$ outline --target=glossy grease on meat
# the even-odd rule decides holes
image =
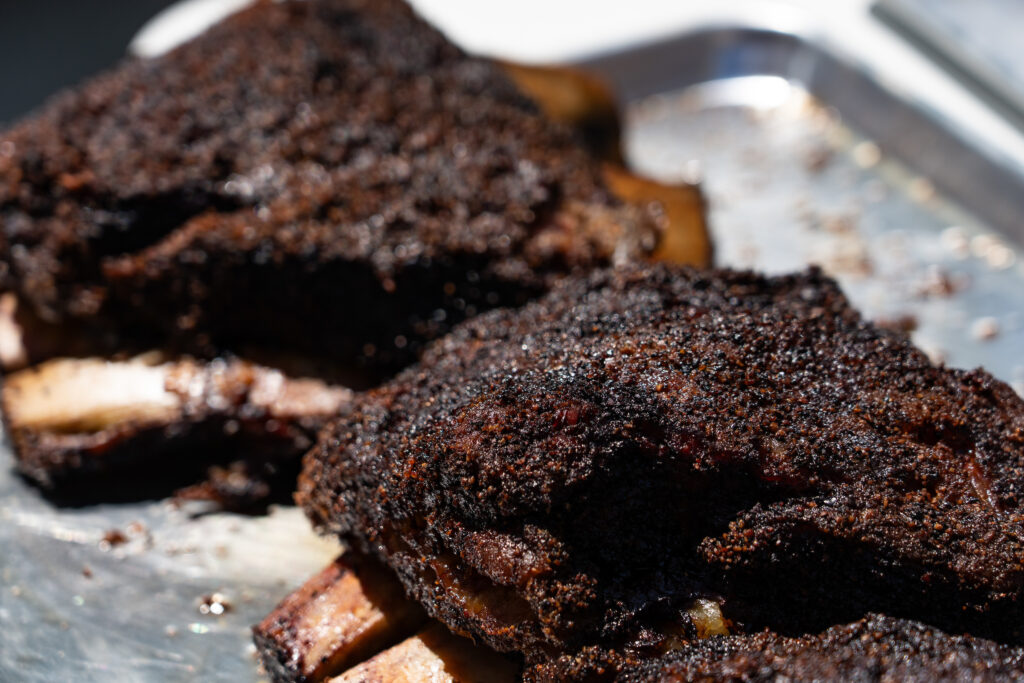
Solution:
[[[534,663],[595,646],[648,659],[701,641],[693,606],[714,602],[733,635],[769,628],[782,636],[813,633],[878,612],[1003,641],[1021,641],[1024,589],[1024,400],[985,372],[938,368],[908,342],[862,321],[833,282],[816,272],[772,278],[741,272],[632,267],[567,281],[539,301],[517,311],[499,310],[468,322],[429,349],[421,363],[365,397],[358,409],[323,432],[300,481],[300,498],[316,524],[383,558],[431,616],[502,651],[521,651]]]

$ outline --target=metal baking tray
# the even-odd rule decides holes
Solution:
[[[711,15],[676,37],[623,52],[593,57],[584,63],[611,81],[624,104],[628,161],[640,172],[665,180],[700,180],[707,194],[718,265],[785,273],[815,263],[834,276],[865,317],[909,331],[915,342],[937,360],[958,368],[983,367],[1024,394],[1024,143],[1021,133],[878,20],[865,3],[838,4],[804,14],[784,31],[773,12],[735,12],[748,3],[725,2]]]
[[[583,62],[611,80],[622,97],[629,160],[638,170],[663,179],[701,179],[709,197],[718,264],[782,272],[817,263],[836,276],[865,316],[908,329],[928,353],[958,367],[982,365],[1024,393],[1024,264],[1020,222],[1024,199],[1018,139],[967,92],[954,91],[926,61],[878,23],[861,2],[855,21],[837,10],[831,18],[807,2],[806,14],[781,23],[778,13],[750,10],[768,5],[724,1],[670,39],[588,58]],[[260,681],[248,629],[291,589],[326,563],[339,548],[315,537],[296,508],[276,508],[265,518],[213,513],[151,501],[66,508],[55,506],[11,472],[11,453],[3,451],[0,464],[0,681]],[[204,609],[204,595],[223,593],[227,611]]]

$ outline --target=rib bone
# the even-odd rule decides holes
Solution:
[[[452,634],[440,624],[434,623],[415,636],[381,653],[331,680],[331,683],[368,683],[382,681],[394,683],[502,683],[516,680],[518,667],[509,659],[483,647],[475,645],[469,640]]]
[[[0,396],[5,417],[22,472],[45,486],[53,487],[67,477],[134,465],[155,465],[162,454],[202,453],[220,458],[236,443],[254,463],[293,460],[304,450],[323,421],[339,412],[350,401],[352,391],[315,380],[289,378],[279,371],[240,360],[217,360],[204,363],[188,359],[167,362],[156,353],[126,361],[113,361],[97,358],[52,360],[6,377]]]
[[[254,638],[268,672],[278,683],[302,681],[316,683],[345,670],[415,632],[426,618],[418,604],[406,598],[400,584],[387,569],[372,561],[349,554],[338,559],[282,601],[254,630]]]

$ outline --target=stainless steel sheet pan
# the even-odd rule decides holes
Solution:
[[[624,101],[628,160],[640,171],[662,179],[700,179],[708,195],[718,264],[780,273],[816,263],[838,279],[849,296],[867,317],[909,330],[915,341],[935,358],[956,367],[983,366],[1024,393],[1024,175],[1017,160],[981,137],[986,131],[961,111],[942,111],[915,99],[915,88],[900,79],[897,63],[881,82],[871,55],[845,55],[830,50],[827,30],[804,35],[750,25],[703,26],[663,42],[588,60],[587,65],[609,78]]]
[[[907,329],[931,355],[955,366],[983,365],[1024,393],[1024,222],[1024,183],[1015,141],[1000,144],[1000,127],[980,103],[921,92],[928,79],[898,72],[919,57],[885,65],[878,59],[900,53],[896,35],[884,34],[885,50],[873,54],[879,42],[845,27],[842,40],[818,25],[798,20],[790,28],[724,10],[721,19],[687,28],[670,39],[591,58],[586,63],[612,80],[622,97],[629,159],[638,170],[664,179],[701,178],[709,197],[719,264],[781,272],[817,263],[836,276],[865,315]],[[207,514],[157,501],[58,508],[11,472],[11,453],[2,451],[0,465],[0,681],[254,681],[260,678],[248,630],[280,597],[329,560],[338,547],[316,538],[295,508],[277,508],[267,517]],[[221,615],[202,608],[204,596],[222,593],[228,607]],[[935,104],[948,99],[949,111]]]

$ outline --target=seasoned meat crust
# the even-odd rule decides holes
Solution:
[[[916,622],[872,614],[857,622],[831,628],[820,634],[789,639],[766,631],[752,635],[709,639],[659,658],[623,664],[613,653],[586,652],[583,656],[563,660],[527,673],[530,678],[556,681],[573,679],[606,680],[613,677],[621,683],[704,681],[957,681],[1024,681],[1024,651],[967,636],[951,636]]]
[[[420,340],[440,334],[452,323],[486,307],[520,303],[543,290],[553,275],[646,253],[657,239],[656,216],[613,199],[600,178],[600,169],[569,130],[544,118],[495,63],[466,56],[398,0],[325,0],[266,2],[241,12],[164,57],[132,60],[53,101],[0,138],[0,281],[51,320],[78,316],[130,336],[185,338],[190,346],[252,344],[328,353],[333,358],[368,357],[383,365],[412,355]]]
[[[306,460],[298,497],[316,524],[379,556],[395,569],[410,594],[452,629],[537,662],[592,646],[650,658],[697,641],[702,634],[693,605],[717,605],[729,633],[810,634],[878,612],[921,621],[949,631],[1019,643],[1024,622],[1024,400],[985,372],[938,368],[907,341],[861,320],[834,283],[815,271],[775,279],[749,273],[633,266],[566,281],[542,299],[519,310],[497,310],[466,323],[429,349],[420,363],[366,396],[357,410],[328,428]]]

